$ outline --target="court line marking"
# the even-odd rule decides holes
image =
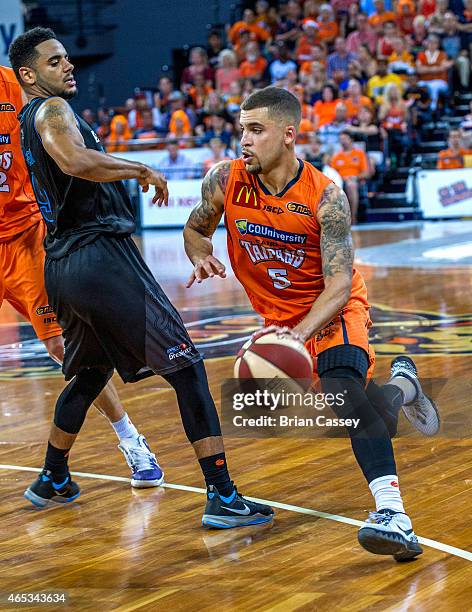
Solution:
[[[351,518],[284,503],[247,496],[247,499],[260,503],[267,504],[276,508],[293,512],[325,519],[358,527],[362,527],[364,522]],[[466,560],[472,563],[472,552],[461,549],[438,541],[423,537],[418,536],[419,542],[424,545]],[[71,475],[85,478],[130,483],[130,479],[125,477],[72,471]],[[202,494],[206,494],[206,489],[191,486],[165,483],[161,486],[164,488],[196,493]],[[0,469],[31,472],[38,473],[42,471],[42,468],[36,468],[4,464],[0,464]]]

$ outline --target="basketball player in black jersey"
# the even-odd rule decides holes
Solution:
[[[202,359],[189,337],[181,319],[144,262],[131,236],[135,228],[135,213],[121,180],[137,179],[145,192],[154,185],[153,203],[167,204],[168,195],[166,182],[161,174],[142,164],[106,155],[91,127],[75,114],[67,102],[77,91],[71,63],[63,46],[50,29],[36,28],[18,37],[11,45],[9,53],[12,67],[29,100],[20,115],[23,151],[39,207],[47,224],[45,282],[50,302],[64,331],[65,345],[63,372],[69,383],[58,398],[43,471],[24,494],[34,505],[43,506],[50,500],[67,503],[79,495],[79,487],[70,478],[67,460],[68,453],[83,423],[88,409],[116,369],[125,382],[133,382],[155,373],[162,375],[175,389],[185,431],[194,448],[208,487],[203,525],[223,528],[268,522],[274,517],[271,507],[252,502],[239,495],[229,477],[218,416],[210,393]]]

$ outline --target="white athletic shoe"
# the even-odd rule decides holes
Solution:
[[[410,423],[421,433],[426,436],[433,436],[437,434],[440,428],[440,418],[438,409],[434,401],[423,392],[420,382],[418,378],[416,366],[412,359],[407,356],[402,356],[394,359],[391,364],[391,377],[402,376],[408,379],[415,386],[417,393],[415,399],[402,407],[403,412]]]
[[[398,512],[388,509],[384,509],[377,512],[371,512],[363,527],[358,531],[358,540],[361,546],[366,550],[374,554],[385,555],[392,555],[396,561],[403,561],[412,559],[423,553],[423,551],[413,530],[410,518],[404,513]]]
[[[140,434],[137,439],[128,440],[124,438],[117,447],[123,452],[128,465],[132,471],[131,486],[137,488],[143,488],[156,487],[162,484],[164,480],[164,474],[158,463],[155,455],[151,451],[144,436]]]

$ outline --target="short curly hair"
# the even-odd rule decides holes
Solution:
[[[40,27],[36,27],[18,36],[9,47],[9,57],[11,65],[20,84],[21,84],[19,69],[22,67],[34,67],[34,63],[38,56],[36,47],[43,42],[53,39],[58,39],[52,29]]]

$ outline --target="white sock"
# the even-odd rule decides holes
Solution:
[[[416,399],[417,395],[417,389],[415,385],[407,378],[403,376],[396,376],[388,380],[387,384],[393,385],[401,389],[404,399],[404,404],[408,404]]]
[[[376,506],[376,510],[389,509],[399,512],[405,513],[405,511],[398,483],[398,479],[396,475],[387,475],[375,479],[369,483],[369,487],[375,499]]]
[[[136,439],[140,434],[131,421],[126,412],[123,417],[119,420],[115,422],[111,423],[114,430],[117,436],[120,440],[125,439]]]

